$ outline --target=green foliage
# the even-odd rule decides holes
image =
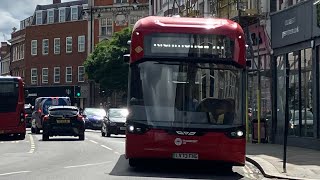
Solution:
[[[87,59],[84,64],[88,78],[93,80],[101,85],[103,89],[107,89],[110,91],[126,91],[128,82],[128,64],[123,61],[123,55],[129,53],[129,46],[127,43],[129,39],[130,41],[132,29],[130,28],[126,28],[121,31],[115,33],[110,40],[105,40],[101,42],[96,46],[94,51]]]

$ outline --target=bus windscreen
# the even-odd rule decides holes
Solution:
[[[18,100],[18,83],[14,82],[0,82],[0,99],[3,99],[3,101],[0,101],[0,112],[14,112],[16,109],[17,104]]]
[[[144,43],[144,54],[147,58],[148,56],[155,57],[193,57],[212,58],[216,58],[233,59],[234,45],[234,41],[228,37],[223,35],[209,34],[192,34],[170,33],[155,33],[145,36]]]

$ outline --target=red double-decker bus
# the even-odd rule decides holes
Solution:
[[[144,159],[184,159],[221,162],[228,168],[245,165],[245,112],[245,75],[246,68],[245,51],[245,37],[242,28],[235,22],[225,19],[216,19],[169,17],[154,17],[150,16],[139,20],[134,26],[131,39],[128,99],[128,106],[129,114],[127,118],[126,147],[126,156],[131,166],[135,166]]]
[[[15,135],[19,139],[25,139],[26,131],[25,112],[24,108],[25,102],[25,96],[24,85],[23,81],[20,77],[4,76],[0,76],[0,100],[1,98],[0,105],[0,135]]]

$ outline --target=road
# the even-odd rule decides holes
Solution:
[[[50,141],[42,141],[41,134],[37,135],[28,132],[25,140],[16,141],[9,138],[5,139],[0,139],[0,179],[24,179],[22,180],[64,179],[68,180],[75,179],[113,179],[117,180],[136,179],[150,179],[154,180],[163,179],[220,179],[265,179],[256,167],[249,163],[244,167],[234,167],[233,172],[225,173],[215,172],[211,169],[201,170],[191,166],[187,169],[174,167],[168,168],[168,166],[153,164],[137,169],[130,168],[127,161],[124,157],[124,144],[125,140],[124,136],[102,137],[99,131],[95,131],[87,130],[85,141],[80,141],[75,137],[55,137],[50,139]]]

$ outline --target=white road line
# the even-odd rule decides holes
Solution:
[[[99,143],[93,140],[88,140],[91,141],[93,143],[97,144]]]
[[[255,179],[256,179],[253,174],[254,174],[251,169],[247,166],[246,166],[243,168],[247,170],[245,171],[247,171],[250,178]]]
[[[30,133],[29,135],[30,141],[30,151],[27,153],[33,153],[35,149],[35,145],[33,137]]]
[[[0,143],[4,143],[2,140]]]
[[[104,145],[100,145],[103,147],[107,149],[112,151],[112,149]]]
[[[245,167],[247,166],[243,167],[243,170],[245,174],[248,174],[248,172]]]
[[[113,152],[116,154],[120,155],[120,153],[118,152]]]
[[[16,172],[12,172],[0,174],[0,176],[3,176],[16,174],[27,173],[32,172],[30,171],[18,171]]]
[[[70,168],[84,167],[89,166],[101,165],[102,164],[111,163],[111,161],[108,161],[99,163],[87,164],[80,165],[70,166],[63,167],[67,169]]]

